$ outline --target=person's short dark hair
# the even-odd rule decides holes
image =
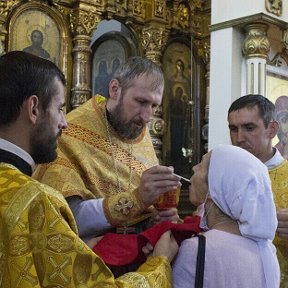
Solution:
[[[232,103],[228,111],[228,115],[232,112],[244,108],[248,108],[250,109],[254,107],[258,107],[259,113],[260,118],[264,121],[264,125],[267,129],[269,123],[274,120],[275,120],[275,105],[267,98],[261,95],[255,94],[248,94],[237,99]]]
[[[50,61],[22,51],[12,51],[0,57],[0,126],[8,124],[14,121],[18,118],[23,102],[29,97],[33,95],[37,95],[42,109],[46,111],[51,101],[53,95],[57,93],[55,82],[56,79],[62,82],[65,87],[66,83],[65,76],[56,65]]]
[[[114,78],[119,81],[122,91],[122,95],[129,88],[133,85],[133,80],[145,74],[153,77],[152,89],[155,91],[163,87],[164,85],[164,78],[163,73],[160,66],[155,63],[147,58],[143,58],[139,56],[135,56],[130,58],[115,71],[113,79]]]

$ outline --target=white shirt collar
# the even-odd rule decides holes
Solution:
[[[281,154],[278,150],[277,148],[273,147],[273,149],[275,152],[272,158],[267,161],[264,164],[268,167],[266,168],[271,169],[275,167],[280,165],[284,160],[283,156]]]
[[[18,156],[28,163],[31,167],[33,171],[34,170],[36,166],[36,165],[31,155],[21,148],[10,142],[1,138],[0,139],[0,149],[10,152]]]

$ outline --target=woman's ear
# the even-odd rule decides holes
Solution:
[[[39,116],[39,100],[37,96],[35,95],[31,95],[26,101],[28,116],[31,121],[35,124]]]
[[[109,84],[109,95],[111,99],[115,100],[119,99],[119,98],[121,94],[121,87],[119,81],[116,79],[112,79]]]

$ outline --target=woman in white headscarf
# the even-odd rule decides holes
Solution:
[[[203,215],[200,225],[203,229],[206,241],[204,276],[203,288],[279,288],[280,274],[278,261],[276,255],[276,249],[272,243],[277,225],[276,211],[273,198],[269,176],[266,166],[250,153],[240,148],[229,145],[220,145],[205,155],[200,163],[193,167],[194,174],[191,178],[191,185],[189,189],[189,196],[192,204],[203,207]],[[194,237],[183,242],[173,268],[173,280],[175,288],[184,287],[194,287],[198,244],[198,237]]]

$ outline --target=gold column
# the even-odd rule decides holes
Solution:
[[[89,59],[90,59],[91,50],[89,46],[91,39],[88,35],[76,35],[73,40],[74,45],[73,50],[74,59],[73,64],[73,87],[71,90],[72,94],[70,103],[71,101],[72,108],[75,108],[86,102],[91,96],[91,87],[90,72],[91,68]]]
[[[160,59],[162,55],[162,48],[166,45],[167,37],[168,39],[168,34],[165,28],[157,28],[153,25],[146,27],[144,27],[142,31],[142,43],[145,53],[145,57],[151,60],[161,66]],[[152,139],[153,144],[158,158],[161,163],[162,161],[162,138],[164,131],[164,121],[162,118],[162,105],[156,111],[152,120],[150,123],[150,132]]]
[[[17,4],[17,2],[13,1],[6,1],[4,2],[0,2],[0,55],[4,54],[5,52],[5,44],[8,33],[5,27],[7,16],[10,10],[11,12],[13,5]]]
[[[205,123],[202,128],[201,135],[202,133],[202,139],[205,141],[204,148],[207,153],[208,149],[208,137],[209,123],[209,112],[210,92],[210,37],[206,38],[208,39],[196,40],[195,42],[197,49],[198,54],[206,66],[205,65],[206,71],[205,75],[206,89],[206,98],[205,113],[204,117]]]
[[[168,38],[168,32],[165,27],[166,23],[167,10],[166,9],[166,2],[163,0],[157,0],[146,3],[146,8],[147,18],[145,19],[148,24],[143,26],[141,37],[141,42],[146,59],[147,58],[151,60],[161,66],[160,60],[162,55],[162,51],[166,45]],[[150,124],[150,132],[155,151],[160,163],[162,162],[162,138],[164,131],[164,121],[162,118],[162,106],[160,106],[155,113],[153,118]]]
[[[247,69],[246,76],[247,74],[246,85],[246,94],[259,94],[265,96],[266,92],[266,66],[268,55],[270,48],[270,43],[268,39],[267,34],[268,25],[261,23],[253,23],[245,26],[246,36],[243,45],[242,50],[244,55],[246,59],[246,65]]]
[[[76,16],[74,20],[75,30],[73,41],[73,80],[71,92],[72,92],[70,103],[72,108],[76,108],[86,102],[91,96],[91,64],[90,62],[91,50],[89,46],[91,41],[91,34],[97,25],[101,20],[100,16],[96,13],[95,8],[88,11],[87,10],[93,7],[86,7],[85,6],[86,10],[78,10]]]

